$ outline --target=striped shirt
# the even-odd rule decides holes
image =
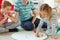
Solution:
[[[22,21],[28,20],[28,19],[32,17],[31,11],[35,9],[34,4],[34,3],[30,1],[29,0],[27,4],[25,4],[24,5],[23,0],[17,0],[14,5],[14,10],[18,12],[19,12],[19,20]]]

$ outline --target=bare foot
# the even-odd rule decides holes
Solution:
[[[4,30],[7,31],[5,33],[9,32],[9,29]]]
[[[2,31],[0,34],[8,33],[10,31],[7,29],[5,29],[3,33]]]
[[[55,40],[58,40],[58,38],[55,34],[54,36],[50,36]]]

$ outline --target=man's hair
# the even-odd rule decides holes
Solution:
[[[12,4],[8,1],[4,1],[3,5],[3,9],[4,8],[8,6],[12,6]]]

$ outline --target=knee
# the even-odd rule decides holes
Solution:
[[[27,21],[29,22],[25,22],[23,28],[28,31],[29,31],[33,30],[34,24],[33,26],[32,22],[31,22]]]
[[[24,24],[26,28],[26,30],[31,31],[29,30],[33,30],[34,26],[32,22],[27,22]]]
[[[40,21],[40,19],[36,18],[35,25],[37,27]]]

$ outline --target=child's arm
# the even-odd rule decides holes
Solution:
[[[41,20],[38,26],[36,31],[35,36],[40,37],[42,35],[39,35],[39,33],[42,27],[43,23],[43,21]]]
[[[13,12],[12,15],[14,13],[15,14],[14,18],[13,16],[8,16],[8,18],[12,20],[14,22],[18,22],[18,13],[17,12]]]
[[[44,22],[42,21],[44,20],[40,20],[40,22],[37,28],[36,32],[40,32],[40,28],[41,29]]]
[[[52,18],[51,21],[52,21],[51,24],[52,31],[52,35],[53,35],[57,34],[55,32],[56,28],[58,25],[57,13],[54,13]]]
[[[0,26],[1,24],[2,26],[3,22],[4,24],[7,18],[7,16],[4,12],[4,19],[0,21]]]

